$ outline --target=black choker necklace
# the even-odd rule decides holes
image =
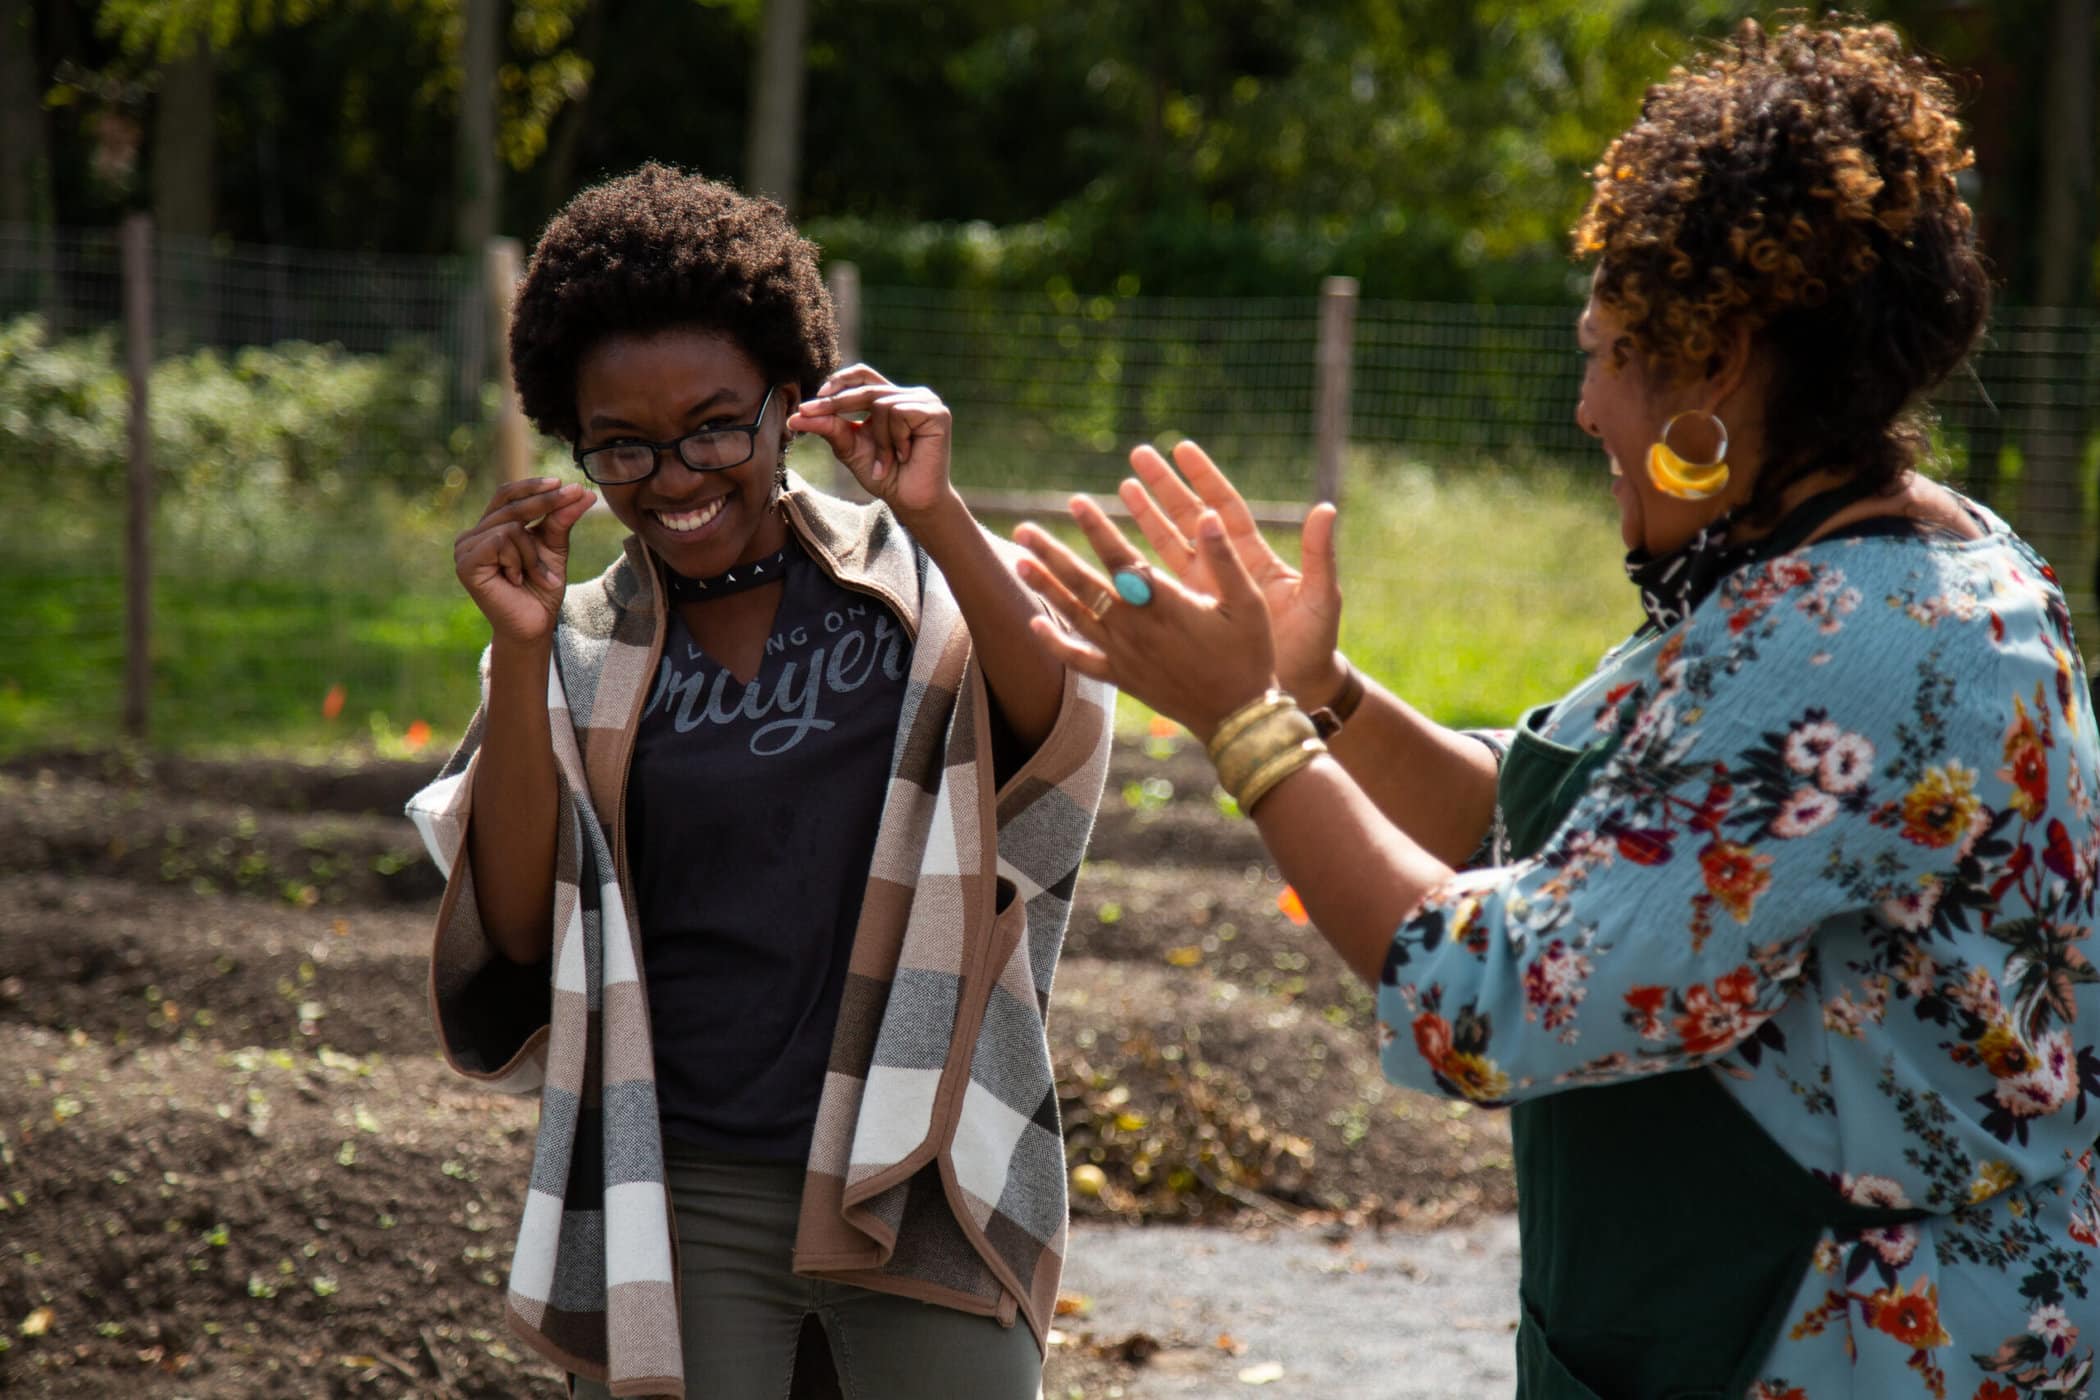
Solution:
[[[684,576],[666,566],[663,570],[667,596],[670,602],[696,602],[717,598],[779,581],[785,576],[785,565],[792,547],[784,548],[761,559],[737,566],[718,575],[697,579]]]

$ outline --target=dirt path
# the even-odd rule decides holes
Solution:
[[[164,764],[148,771],[90,756],[0,769],[0,1388],[50,1396],[556,1395],[554,1373],[510,1344],[497,1319],[533,1129],[531,1104],[473,1092],[433,1056],[423,982],[434,879],[397,807],[425,770],[401,764],[322,772],[289,765]],[[1487,1302],[1443,1301],[1439,1227],[1495,1230],[1512,1203],[1504,1121],[1392,1089],[1377,1077],[1366,994],[1279,904],[1280,887],[1246,824],[1218,813],[1200,755],[1119,756],[1053,998],[1052,1029],[1077,1214],[1071,1288],[1094,1301],[1066,1319],[1047,1372],[1050,1398],[1233,1392],[1240,1370],[1272,1358],[1286,1368],[1277,1393],[1346,1394],[1359,1353],[1369,1374],[1415,1356],[1385,1346],[1448,1334],[1450,1316],[1500,1317]],[[1294,1325],[1290,1302],[1335,1284],[1334,1333]],[[1364,1272],[1330,1279],[1309,1261],[1335,1258],[1328,1231],[1348,1233]],[[1352,1329],[1348,1313],[1412,1319],[1400,1294],[1422,1298],[1422,1323]],[[1221,1330],[1250,1343],[1238,1358],[1214,1347]],[[1451,1287],[1492,1287],[1491,1263]],[[1172,1344],[1144,1365],[1138,1336]],[[1395,1249],[1395,1298],[1378,1293]],[[1250,1237],[1247,1222],[1298,1226]]]
[[[1131,1400],[1240,1394],[1344,1400],[1442,1400],[1510,1394],[1513,1389],[1517,1263],[1514,1219],[1506,1216],[1426,1234],[1281,1230],[1251,1232],[1203,1226],[1172,1229],[1076,1228],[1064,1289],[1082,1304],[1061,1329],[1074,1345],[1149,1357],[1123,1385]]]

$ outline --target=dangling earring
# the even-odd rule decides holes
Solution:
[[[1698,410],[1688,410],[1674,415],[1665,423],[1659,440],[1651,445],[1647,455],[1647,472],[1652,485],[1665,495],[1688,501],[1709,499],[1725,489],[1731,475],[1727,462],[1728,435],[1725,423],[1714,413]],[[1671,445],[1671,431],[1686,419],[1700,417],[1709,421],[1715,441],[1709,453],[1702,454],[1704,461],[1689,460]]]
[[[798,434],[791,431],[783,431],[780,454],[777,460],[775,478],[776,494],[784,494],[789,487],[788,464],[789,452]]]

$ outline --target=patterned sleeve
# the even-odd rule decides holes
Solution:
[[[1860,595],[1812,551],[1739,573],[1638,671],[1634,661],[1591,713],[1561,719],[1595,722],[1594,737],[1618,736],[1618,748],[1534,859],[1460,874],[1432,892],[1397,931],[1377,991],[1383,1067],[1393,1081],[1490,1104],[1706,1062],[1734,1050],[1753,1063],[1781,1034],[1770,1022],[1802,971],[1810,934],[1826,919],[1853,910],[1902,925],[1935,901],[1943,873],[1979,835],[1976,755],[1950,750],[1954,691],[1977,678],[1949,674],[1943,650],[1989,672],[1989,648],[1926,632],[1889,609],[1855,616]]]

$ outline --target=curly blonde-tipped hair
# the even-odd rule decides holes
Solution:
[[[1772,361],[1764,462],[1750,512],[1769,518],[1787,484],[1824,469],[1887,484],[1921,457],[1926,443],[1919,413],[1925,395],[1960,365],[1982,332],[1990,301],[1988,279],[1956,176],[1972,163],[1945,79],[1886,25],[1792,23],[1771,32],[1746,20],[1728,42],[1648,90],[1639,120],[1612,143],[1593,172],[1594,192],[1573,233],[1578,257],[1597,259],[1594,296],[1619,314],[1652,369],[1675,374],[1702,372],[1723,345],[1745,328]]]

